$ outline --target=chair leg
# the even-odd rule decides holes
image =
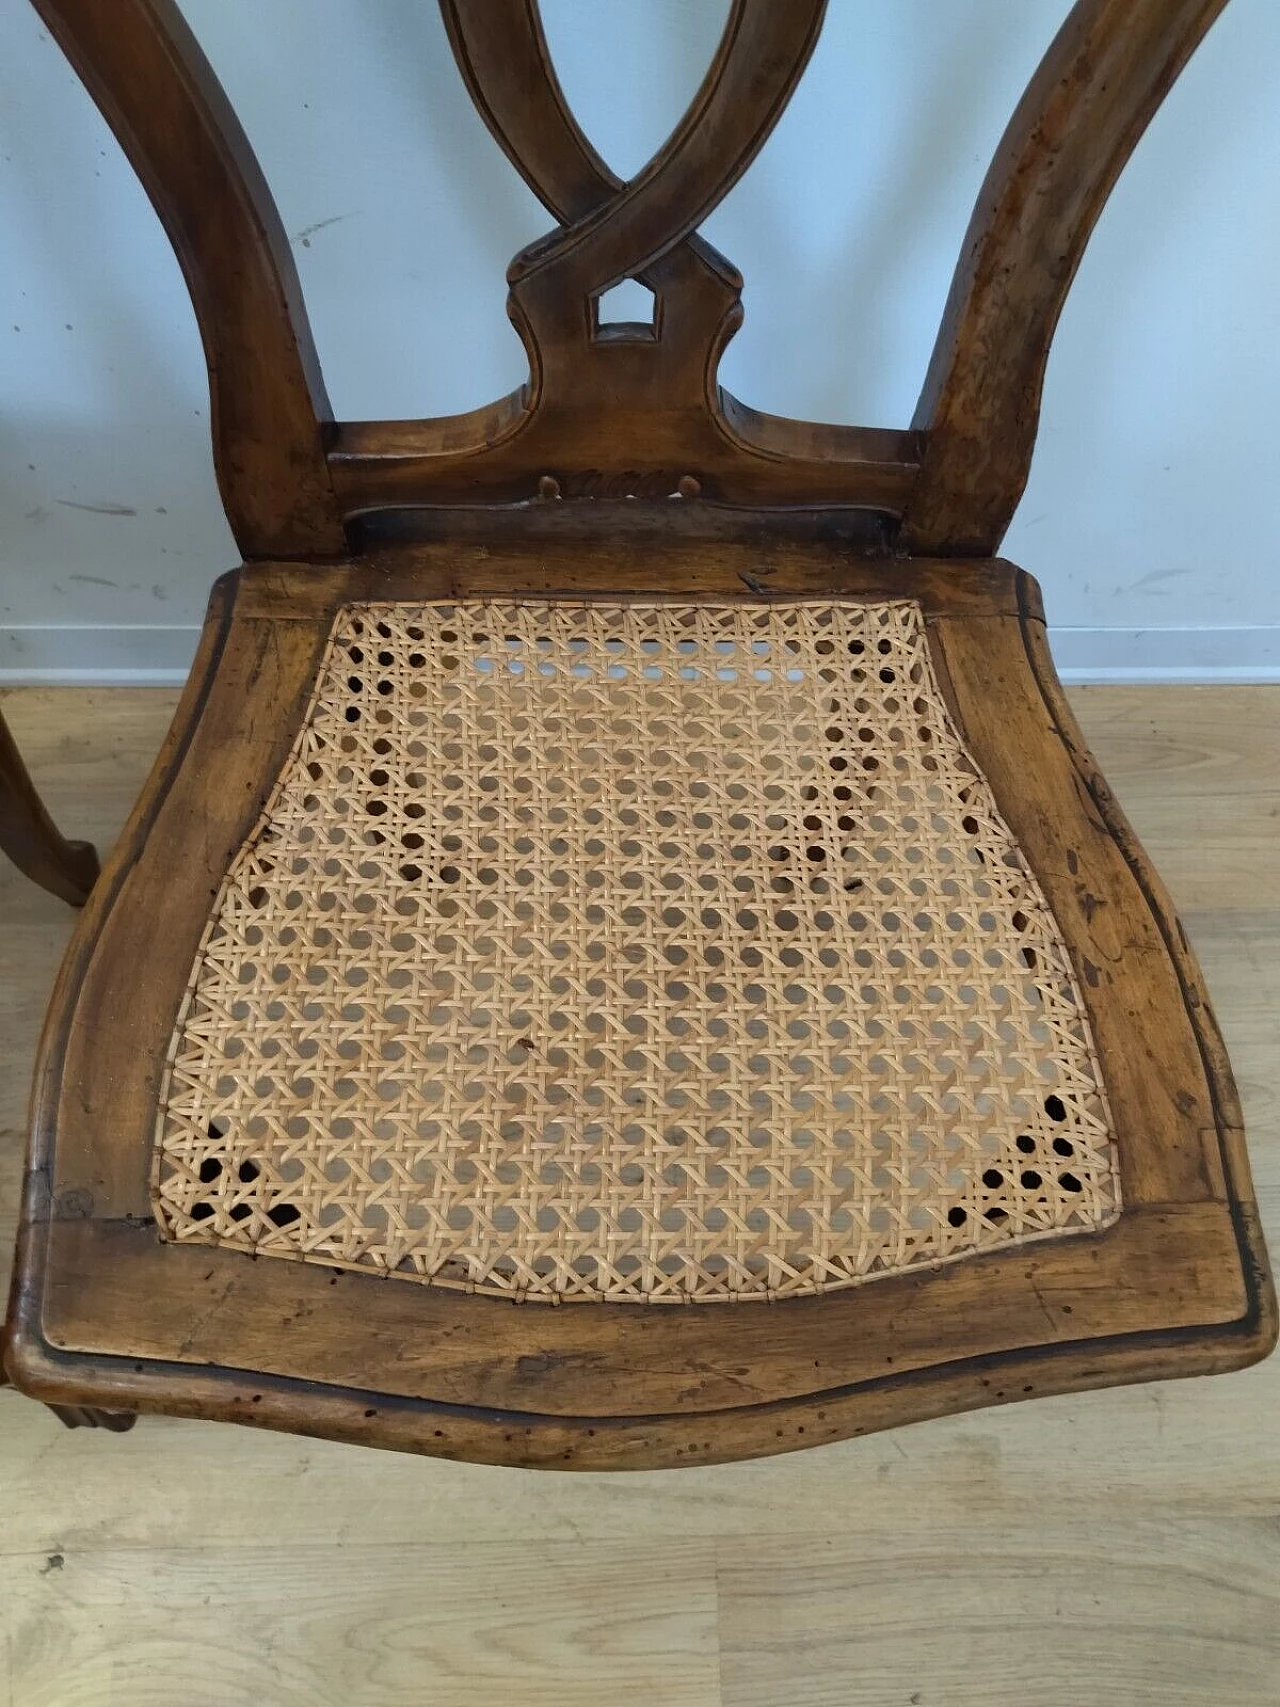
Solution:
[[[123,1433],[132,1428],[137,1419],[137,1413],[128,1411],[115,1411],[89,1406],[73,1406],[50,1404],[48,1408],[69,1428],[101,1428],[114,1433]]]
[[[137,1419],[137,1413],[130,1411],[118,1411],[90,1406],[61,1405],[51,1403],[46,1406],[68,1428],[88,1427],[93,1428],[102,1428],[114,1433],[123,1433],[132,1428]],[[0,1360],[0,1389],[9,1385],[8,1374]]]
[[[53,822],[34,787],[11,734],[0,713],[0,848],[26,875],[52,893],[76,907],[84,904],[99,872],[96,850],[87,842],[65,840]]]

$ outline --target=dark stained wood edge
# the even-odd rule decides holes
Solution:
[[[343,531],[326,461],[324,427],[330,413],[292,256],[282,222],[246,137],[220,85],[173,0],[33,0],[36,9],[88,88],[143,183],[181,263],[197,317],[209,366],[215,463],[227,518],[245,557],[325,557],[344,550]]]
[[[519,509],[429,509],[369,519],[362,554],[350,565],[321,570],[300,585],[295,574],[254,565],[245,575],[242,596],[265,614],[324,610],[354,585],[362,597],[404,599],[472,596],[727,599],[819,597],[918,597],[940,614],[1017,616],[1016,571],[1006,565],[899,559],[884,555],[859,511],[745,511],[704,502],[665,504],[539,504]]]
[[[80,1405],[65,1405],[54,1403],[48,1407],[68,1429],[86,1428],[103,1429],[112,1433],[124,1433],[129,1431],[137,1421],[137,1413],[129,1411],[115,1411]]]
[[[596,1468],[704,1462],[790,1448],[973,1405],[1124,1380],[1204,1373],[1254,1362],[1274,1344],[1275,1312],[1246,1172],[1229,1153],[1224,1168],[1232,1193],[1231,1214],[1245,1262],[1248,1308],[1232,1321],[1118,1334],[1100,1339],[961,1358],[934,1370],[884,1377],[770,1403],[649,1417],[576,1417],[397,1397],[310,1381],[99,1354],[65,1354],[48,1345],[42,1328],[43,1254],[28,1249],[10,1323],[9,1363],[22,1388],[49,1400],[225,1417],[384,1445],[494,1461]],[[33,1246],[49,1210],[45,1175],[34,1178],[24,1236]],[[1035,625],[1033,583],[1024,582],[1024,642],[1031,657]],[[211,628],[204,661],[195,675],[209,681],[219,646]],[[198,706],[186,706],[174,725],[189,738],[198,720]],[[240,584],[268,588],[274,571],[252,570]],[[869,564],[862,573],[872,577],[883,571]]]
[[[99,870],[97,854],[90,842],[66,840],[54,823],[35,788],[0,707],[0,848],[27,877],[72,906],[82,907],[92,889]]]
[[[1198,962],[1166,889],[1088,747],[1053,666],[1038,588],[1025,572],[1018,577],[1022,628],[1029,665],[1055,732],[1069,753],[1088,795],[1144,895],[1177,978],[1200,1051],[1206,1079],[1214,1104],[1215,1124],[1249,1305],[1248,1318],[1259,1347],[1257,1358],[1268,1356],[1280,1336],[1280,1311],[1257,1206],[1234,1076]]]
[[[0,1363],[8,1364],[6,1346],[11,1325],[43,1287],[53,1123],[43,1113],[55,1100],[66,1048],[66,1020],[109,912],[176,776],[217,675],[217,665],[230,625],[236,576],[221,577],[212,587],[206,618],[187,682],[151,771],[70,940],[54,984],[37,1053],[37,1070],[31,1093],[31,1116],[18,1231],[5,1332],[0,1338]]]
[[[1160,1330],[970,1358],[791,1400],[702,1414],[670,1414],[647,1417],[556,1416],[404,1398],[379,1391],[293,1380],[254,1372],[95,1355],[57,1353],[46,1344],[29,1310],[10,1321],[7,1361],[16,1385],[35,1399],[225,1421],[458,1460],[528,1467],[587,1470],[672,1468],[777,1454],[990,1405],[1136,1382],[1226,1373],[1246,1367],[1270,1353],[1275,1338],[1249,1318],[1205,1329]]]
[[[1029,85],[1000,144],[976,203],[913,424],[927,439],[921,474],[907,506],[900,543],[912,552],[984,555],[996,551],[1024,489],[1035,443],[1046,362],[1063,303],[1097,218],[1143,131],[1226,0],[1078,0]]]
[[[205,1243],[162,1243],[146,1214],[86,1215],[88,1192],[82,1187],[56,1192],[51,1201],[39,1334],[52,1352],[111,1355],[183,1365],[240,1368],[321,1385],[358,1384],[409,1399],[540,1415],[642,1418],[676,1412],[709,1418],[753,1405],[808,1402],[813,1396],[936,1365],[1014,1352],[1039,1344],[1090,1344],[1140,1330],[1198,1330],[1239,1319],[1247,1309],[1230,1219],[1222,1202],[1135,1206],[1106,1232],[1040,1240],[913,1270],[825,1296],[734,1306],[621,1306],[587,1301],[531,1307],[295,1260],[259,1260]]]

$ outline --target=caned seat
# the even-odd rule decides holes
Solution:
[[[250,1422],[453,1456],[590,1467],[671,1464],[775,1451],[1017,1396],[1242,1366],[1270,1349],[1276,1320],[1230,1074],[1192,956],[1167,900],[1083,745],[1054,677],[1035,583],[993,555],[1026,480],[1046,352],[1074,266],[1128,150],[1221,3],[1080,0],[1012,120],[976,210],[916,419],[908,431],[827,427],[760,415],[717,387],[717,357],[740,320],[740,278],[695,230],[761,146],[801,73],[821,23],[822,0],[734,0],[716,63],[670,142],[630,183],[611,175],[569,114],[527,0],[442,0],[458,65],[492,133],[559,223],[512,263],[510,311],[530,353],[530,383],[504,402],[444,421],[332,423],[277,216],[227,104],[169,0],[36,0],[128,148],[185,263],[211,364],[219,478],[246,563],[216,585],[198,659],[167,744],[70,950],[45,1032],[7,1360],[18,1386],[87,1417],[153,1410]],[[603,323],[601,293],[632,276],[655,293],[653,323]]]
[[[805,1295],[1034,1238],[1108,1226],[1120,1208],[1104,1083],[1070,958],[1037,882],[946,711],[917,602],[500,602],[348,604],[335,620],[307,715],[261,817],[227,875],[196,958],[161,1089],[153,1177],[156,1213],[165,1235],[513,1297],[674,1303]]]

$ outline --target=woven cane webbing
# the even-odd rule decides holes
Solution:
[[[562,602],[352,605],[339,612],[306,722],[268,804],[217,898],[170,1049],[152,1178],[162,1235],[529,1299],[724,1300],[814,1293],[1032,1238],[1100,1228],[1120,1210],[1109,1118],[1088,1025],[1057,925],[948,715],[914,602],[701,605]]]

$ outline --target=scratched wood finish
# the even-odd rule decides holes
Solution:
[[[1197,967],[1170,904],[1082,740],[1054,678],[1035,583],[985,553],[1021,486],[1045,352],[1072,269],[1125,155],[1217,6],[1080,0],[1014,120],[980,205],[916,425],[906,434],[785,422],[756,414],[719,391],[716,362],[740,317],[740,277],[695,231],[767,139],[814,46],[823,0],[734,0],[720,47],[688,112],[651,164],[625,185],[610,175],[566,108],[536,12],[525,0],[443,0],[460,72],[493,133],[560,224],[512,262],[510,309],[529,356],[530,383],[511,399],[446,422],[330,424],[274,207],[218,86],[168,0],[127,0],[108,25],[85,0],[37,0],[137,163],[187,269],[211,361],[219,474],[249,562],[216,586],[195,667],[163,749],[62,965],[41,1050],[6,1363],[18,1384],[51,1404],[222,1418],[447,1456],[586,1469],[686,1464],[790,1449],[949,1411],[1097,1385],[1230,1369],[1262,1357],[1275,1339],[1275,1311],[1231,1076]],[[255,822],[303,717],[335,610],[356,598],[643,597],[659,592],[685,598],[917,598],[950,712],[1055,912],[1092,1026],[1118,1134],[1125,1212],[1108,1232],[1002,1251],[822,1298],[697,1310],[539,1309],[158,1241],[147,1182],[162,1064],[212,896]],[[634,274],[656,292],[653,325],[601,326],[598,294]]]
[[[1154,113],[1227,0],[1083,0],[1072,9],[1016,110],[978,196],[913,424],[925,445],[920,475],[909,499],[901,541],[911,549],[980,555],[997,549],[1024,489],[1035,444],[1045,370],[1058,318],[1085,247],[1115,182]]]
[[[181,715],[63,969],[39,1088],[19,1290],[10,1324],[10,1363],[25,1388],[61,1404],[90,1388],[97,1403],[212,1415],[451,1455],[584,1468],[678,1462],[787,1449],[957,1408],[1099,1382],[1225,1369],[1261,1356],[1275,1331],[1233,1090],[1194,963],[1136,848],[1125,842],[1091,760],[1053,693],[1034,584],[1009,565],[894,564],[889,572],[900,595],[920,597],[955,717],[1047,894],[1079,972],[1119,1132],[1126,1212],[1112,1231],[881,1281],[858,1292],[751,1310],[625,1311],[595,1306],[534,1313],[476,1297],[387,1286],[376,1279],[157,1243],[150,1217],[147,1175],[160,1065],[208,903],[163,878],[176,865],[207,898],[250,828],[302,716],[334,608],[377,585],[380,597],[425,598],[506,590],[531,560],[517,545],[506,552],[495,544],[391,544],[349,570],[258,566],[220,583]],[[776,594],[826,590],[857,598],[883,586],[887,568],[813,539],[762,562],[756,545],[703,544],[693,572],[679,543],[645,555],[649,586],[684,568],[687,596],[724,598],[753,563]],[[618,596],[618,566],[584,544],[555,564],[536,554],[560,591]],[[117,1000],[121,965],[149,967],[127,1006]]]
[[[369,1699],[397,1707],[435,1696],[477,1704],[685,1703],[735,1707],[956,1703],[963,1707],[1078,1707],[1101,1692],[1127,1706],[1274,1707],[1280,1660],[1280,1566],[1268,1502],[1280,1479],[1280,1358],[1235,1377],[1104,1391],[993,1410],[781,1458],[665,1476],[541,1478],[478,1466],[355,1452],[332,1443],[150,1417],[125,1438],[66,1433],[42,1408],[0,1393],[0,1478],[6,1512],[0,1558],[0,1699],[19,1707],[78,1701],[171,1707],[175,1666],[198,1707]],[[1269,857],[1280,798],[1280,689],[1143,687],[1072,689],[1069,698],[1101,763],[1172,888],[1209,979],[1240,1081],[1263,1216],[1273,1240],[1280,1237],[1280,866]],[[14,730],[55,811],[109,847],[162,737],[176,696],[165,689],[38,689],[5,696]],[[0,1266],[16,1209],[26,1092],[46,993],[73,919],[65,907],[3,867],[0,900],[9,951],[0,964]]]

